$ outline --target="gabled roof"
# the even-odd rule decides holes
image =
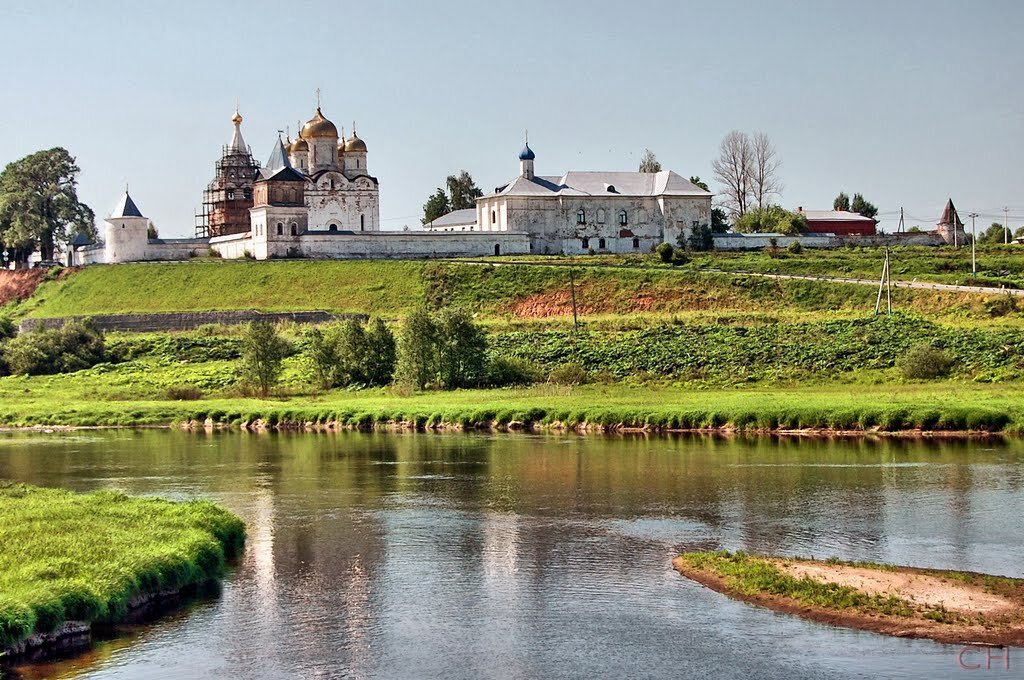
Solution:
[[[293,168],[284,149],[283,142],[279,136],[272,152],[266,164],[260,171],[258,176],[258,180],[267,181],[305,181],[306,179],[304,175]]]
[[[960,219],[951,199],[949,199],[938,223],[939,226],[953,226],[954,220],[956,228],[963,228],[964,224]]]
[[[144,217],[126,190],[125,192],[109,216],[112,218],[133,217]]]
[[[453,211],[433,220],[430,224],[433,228],[441,228],[457,226],[475,225],[477,220],[477,212],[475,207]]]
[[[81,233],[77,233],[73,238],[70,245],[73,247],[78,247],[85,246],[93,244],[93,241],[87,236]]]
[[[610,195],[633,197],[676,196],[704,197],[713,195],[672,171],[663,171],[656,173],[632,172],[589,172],[571,171],[559,177],[551,176],[536,176],[532,181],[520,176],[508,184],[495,190],[496,195],[545,196],[583,196]]]

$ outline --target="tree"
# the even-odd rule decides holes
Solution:
[[[329,389],[337,385],[338,361],[335,339],[318,328],[313,328],[307,334],[307,349],[306,354],[313,380],[321,389]]]
[[[776,205],[772,205],[763,209],[755,208],[737,219],[734,224],[735,231],[742,233],[778,233],[786,235],[798,235],[806,230],[806,219],[804,215],[792,212]]]
[[[853,212],[872,219],[878,214],[878,208],[869,202],[859,193],[855,193],[850,206],[850,210]]]
[[[833,201],[833,210],[846,212],[850,211],[850,198],[846,193],[841,191]]]
[[[994,221],[984,232],[978,236],[978,243],[997,244],[1003,244],[1005,240],[1004,228],[1002,224]]]
[[[25,262],[33,250],[38,249],[43,260],[52,260],[56,244],[65,243],[76,233],[95,239],[94,212],[77,198],[77,176],[80,171],[73,158],[64,148],[56,148],[37,152],[7,165],[0,175],[0,240],[11,261]]]
[[[749,136],[735,129],[723,139],[719,148],[719,157],[712,162],[715,179],[726,187],[723,193],[724,205],[734,218],[743,215],[747,212],[751,197],[751,179],[753,164],[753,149]]]
[[[645,149],[643,155],[642,155],[638,170],[639,172],[648,173],[656,173],[662,171],[662,165],[657,159],[655,154],[649,149]]]
[[[339,383],[343,385],[363,384],[367,382],[365,371],[367,348],[365,333],[362,322],[356,318],[351,318],[343,321],[337,333],[337,347],[338,367],[337,371]]]
[[[423,206],[424,212],[424,216],[421,221],[423,224],[427,224],[440,217],[451,212],[449,199],[442,188],[437,188],[436,192],[428,198],[427,202]]]
[[[154,240],[159,238],[159,233],[157,227],[151,220],[147,227],[147,239]]]
[[[707,183],[703,182],[699,176],[690,176],[690,182],[696,186],[706,191],[710,192],[710,189]]]
[[[705,223],[699,223],[692,227],[689,236],[684,239],[682,232],[679,238],[679,245],[690,251],[699,252],[711,251],[713,247],[713,232],[710,226]]]
[[[711,229],[713,233],[727,233],[730,227],[728,220],[728,216],[725,210],[719,207],[712,208],[711,218]]]
[[[273,386],[278,382],[282,368],[282,364],[290,349],[288,343],[277,334],[273,326],[265,321],[251,321],[243,340],[241,375],[243,380],[256,389],[261,397],[266,397]]]
[[[448,191],[450,211],[471,208],[475,206],[475,199],[483,196],[482,190],[478,188],[470,175],[467,171],[463,170],[458,176],[454,175],[448,176],[446,180]]]
[[[386,385],[391,382],[395,371],[396,357],[396,341],[392,332],[382,319],[376,318],[368,327],[365,334],[366,357],[364,371],[368,383],[372,385]]]
[[[437,316],[435,323],[437,331],[437,350],[439,374],[439,386],[443,389],[452,389],[475,386],[484,378],[486,366],[486,335],[473,321],[471,316],[466,310],[459,308],[444,308]]]
[[[777,176],[778,169],[782,163],[777,156],[777,152],[766,132],[755,132],[751,142],[751,168],[750,187],[753,201],[760,210],[768,206],[771,197],[781,194],[782,186]]]
[[[398,381],[418,389],[423,389],[437,380],[437,355],[436,350],[438,330],[428,310],[421,306],[411,312],[402,323],[397,339],[397,356],[396,377]]]

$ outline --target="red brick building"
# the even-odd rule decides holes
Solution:
[[[872,218],[865,217],[857,213],[831,210],[827,211],[806,211],[801,207],[796,211],[806,217],[808,233],[829,233],[837,235],[872,235],[876,234],[877,221]]]

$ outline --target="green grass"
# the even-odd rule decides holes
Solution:
[[[51,631],[65,621],[115,622],[124,617],[130,600],[137,594],[195,586],[222,574],[226,560],[238,554],[244,538],[244,523],[237,517],[207,501],[181,503],[152,498],[131,498],[111,490],[87,494],[0,483],[0,649],[17,643],[34,633]]]
[[[868,594],[848,586],[826,583],[807,578],[797,578],[784,572],[769,560],[750,556],[742,552],[719,551],[715,552],[691,552],[680,555],[688,566],[699,571],[712,573],[722,578],[731,592],[747,596],[769,595],[791,598],[803,605],[836,611],[855,610],[862,613],[909,617],[914,615],[919,607],[899,597]],[[930,609],[922,615],[927,616],[934,610]]]
[[[397,318],[422,301],[465,306],[489,319],[570,318],[572,311],[568,269],[561,267],[513,265],[483,266],[452,262],[396,261],[299,261],[154,263],[91,267],[42,284],[28,301],[10,305],[5,312],[15,316],[50,317],[129,313],[253,309],[276,311],[321,309],[336,312],[358,312]],[[840,250],[775,260],[760,255],[702,254],[693,264],[681,269],[665,268],[649,257],[617,258],[595,257],[579,261],[576,270],[577,309],[584,318],[623,316],[661,317],[693,313],[713,314],[751,313],[866,316],[873,310],[876,291],[868,286],[807,281],[779,281],[745,275],[702,271],[702,267],[766,269],[785,267],[830,269],[830,263],[845,262],[851,267],[866,267],[878,253],[861,255]],[[934,318],[988,323],[993,316],[984,297],[961,293],[898,289],[894,291],[895,308]],[[1022,325],[1024,311],[1010,311],[997,318],[1000,324]],[[626,263],[621,269],[601,266]],[[564,261],[553,257],[539,263]]]

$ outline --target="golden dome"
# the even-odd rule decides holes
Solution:
[[[345,152],[367,152],[367,147],[365,142],[353,133],[353,135],[345,141],[344,148]]]
[[[300,137],[304,139],[327,138],[338,138],[338,131],[335,125],[323,116],[319,106],[314,116],[302,128],[300,132]]]
[[[308,152],[309,148],[308,144],[305,140],[300,137],[293,142],[290,147],[289,152],[291,154],[302,152]]]
[[[244,120],[237,109],[231,119],[232,123],[236,125],[240,125]]]

